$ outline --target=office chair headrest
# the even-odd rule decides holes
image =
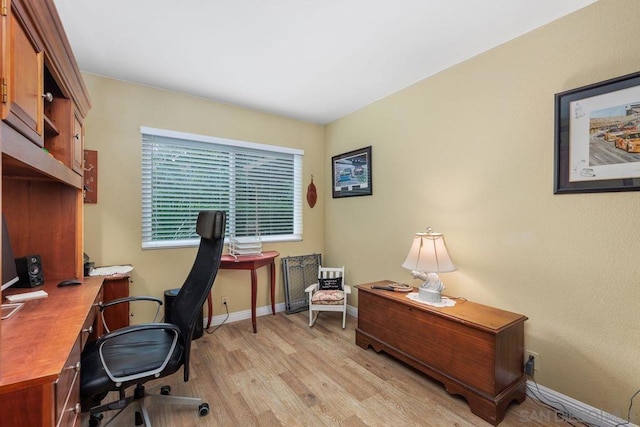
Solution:
[[[225,225],[224,217],[225,213],[221,211],[201,211],[199,213],[196,228],[197,234],[204,238],[213,240],[221,238],[224,234],[224,223]]]

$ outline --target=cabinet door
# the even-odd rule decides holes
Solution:
[[[35,32],[29,29],[29,24],[21,18],[18,12],[12,5],[8,14],[3,20],[5,27],[4,55],[2,67],[2,119],[30,139],[39,146],[43,146],[43,68],[43,61],[44,57],[40,42],[34,36]]]
[[[72,138],[73,160],[72,168],[77,174],[83,175],[83,136],[84,130],[81,122],[77,114],[74,114],[73,131]]]
[[[129,325],[130,306],[128,302],[105,308],[104,315],[105,322],[109,330],[113,331]],[[120,278],[106,277],[103,285],[104,297],[104,302],[109,302],[121,298],[129,297],[129,277],[118,277]]]

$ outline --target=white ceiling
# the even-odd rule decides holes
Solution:
[[[181,2],[173,0],[54,0],[81,70],[86,72],[189,94],[222,102],[321,124],[330,122],[427,77],[592,3],[597,0],[235,0],[189,0]]]

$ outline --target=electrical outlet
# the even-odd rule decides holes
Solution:
[[[540,364],[540,354],[536,352],[529,350],[525,350],[524,364],[526,364],[529,359],[530,355],[534,357],[534,373],[538,373],[539,372],[541,367]]]
[[[222,306],[228,306],[228,298],[230,297],[226,296],[222,296],[221,301]]]

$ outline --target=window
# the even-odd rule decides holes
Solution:
[[[199,240],[194,228],[199,210],[223,210],[227,212],[227,236],[246,237],[258,236],[264,242],[302,240],[302,150],[224,139],[142,127],[142,245],[143,249],[188,246],[197,245]]]

